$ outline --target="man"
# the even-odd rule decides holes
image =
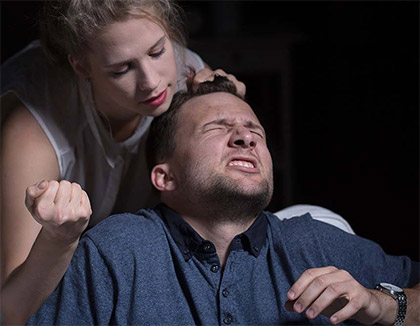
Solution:
[[[419,320],[414,309],[418,303],[418,285],[413,289],[405,289],[409,307],[405,314],[405,303],[374,289],[376,283],[383,281],[407,287],[418,283],[418,264],[405,257],[387,256],[375,243],[344,232],[324,223],[313,220],[309,214],[283,222],[269,213],[262,212],[270,200],[273,188],[272,163],[266,144],[264,130],[250,107],[236,95],[234,86],[222,77],[215,77],[215,82],[202,84],[197,91],[177,94],[168,112],[153,121],[148,140],[148,156],[152,183],[161,194],[162,203],[153,210],[141,210],[138,215],[128,214],[112,216],[88,232],[81,241],[70,266],[58,288],[28,324],[119,324],[123,325],[156,324],[162,325],[297,324],[322,324],[339,323],[352,318],[364,323],[398,324],[404,317],[407,324],[417,324]]]

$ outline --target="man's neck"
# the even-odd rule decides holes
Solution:
[[[258,216],[258,214],[254,214],[251,216],[239,216],[240,212],[234,213],[235,212],[218,211],[214,209],[208,210],[202,207],[196,210],[189,206],[188,209],[179,208],[175,203],[164,203],[176,211],[203,239],[211,241],[215,245],[221,265],[224,266],[230,251],[230,246],[234,237],[246,231],[254,222]]]
[[[205,220],[199,219],[195,217],[181,215],[186,222],[204,239],[211,241],[215,245],[220,262],[223,268],[228,257],[232,241],[235,236],[244,232],[252,225],[256,218],[254,218],[245,223],[233,222],[209,222]]]

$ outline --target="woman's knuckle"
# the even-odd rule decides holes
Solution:
[[[70,184],[72,185],[71,186],[74,188],[76,189],[74,190],[81,190],[82,189],[80,185],[80,184],[74,182]]]
[[[55,189],[59,187],[59,182],[56,180],[50,180],[49,183],[49,189]]]
[[[62,180],[61,182],[60,180],[60,187],[64,186],[65,187],[71,187],[71,183],[70,182],[66,180]]]
[[[39,205],[37,205],[33,207],[33,211],[36,216],[40,219],[42,220],[46,218],[46,216],[45,211],[43,207]]]
[[[58,226],[60,226],[64,224],[68,217],[66,211],[61,208],[59,208],[55,210],[54,217],[54,224]]]

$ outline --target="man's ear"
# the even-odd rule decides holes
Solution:
[[[170,171],[169,167],[167,163],[162,163],[164,164],[159,164],[154,167],[151,172],[151,179],[152,183],[157,190],[163,192],[171,191],[175,189],[176,187],[175,180]]]
[[[89,77],[89,73],[88,64],[86,61],[87,60],[81,60],[74,57],[73,55],[69,54],[68,56],[68,60],[75,73],[80,77],[84,78],[88,78]]]

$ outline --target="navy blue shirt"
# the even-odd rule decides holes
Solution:
[[[306,319],[305,315],[285,311],[286,293],[305,269],[332,265],[348,271],[365,287],[372,288],[379,282],[387,282],[406,287],[418,282],[418,264],[407,257],[388,256],[373,242],[344,232],[330,225],[312,219],[309,214],[288,220],[281,221],[271,213],[263,212],[247,231],[235,237],[223,271],[214,246],[210,241],[203,239],[177,214],[162,204],[154,210],[143,210],[136,214],[122,214],[109,217],[85,234],[76,251],[69,268],[59,286],[37,313],[32,316],[28,324],[53,325],[97,325],[117,324],[122,325],[262,325],[329,324],[328,318],[321,316],[313,320]]]

